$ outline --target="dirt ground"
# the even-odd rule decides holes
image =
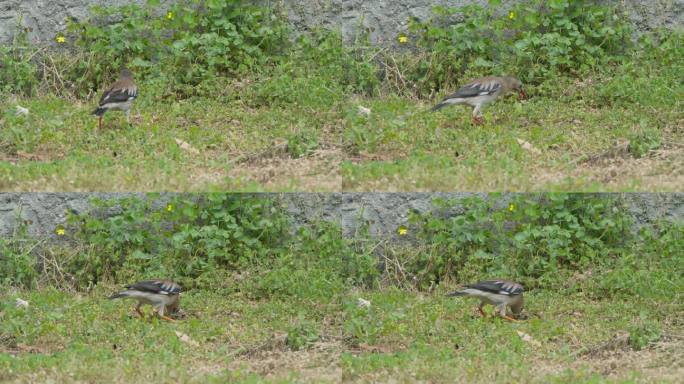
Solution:
[[[644,157],[636,158],[629,153],[629,140],[620,140],[610,150],[590,156],[577,162],[576,167],[571,173],[567,174],[558,171],[542,170],[539,179],[541,183],[559,183],[568,178],[582,178],[589,181],[598,182],[609,188],[616,188],[630,180],[637,179],[641,181],[641,188],[647,190],[678,190],[684,186],[684,142],[671,141],[662,148],[650,152]]]
[[[599,374],[605,378],[616,380],[628,378],[633,372],[638,372],[642,382],[683,382],[684,374],[684,361],[681,357],[684,353],[684,335],[666,335],[660,341],[651,344],[646,348],[638,351],[631,348],[629,344],[629,337],[626,333],[617,335],[610,341],[593,346],[578,354],[576,360],[565,365],[549,362],[538,365],[538,374],[543,375],[559,375],[568,368],[575,370],[586,369],[593,373]]]
[[[563,364],[551,360],[531,362],[531,368],[540,379],[549,376],[560,376],[569,369],[597,374],[604,378],[614,380],[622,380],[633,377],[634,373],[638,373],[638,382],[683,382],[684,372],[684,360],[680,359],[684,352],[684,335],[665,335],[660,341],[653,343],[641,350],[634,350],[629,343],[629,336],[625,333],[616,335],[612,340],[589,347],[576,353],[576,360]],[[272,339],[262,345],[238,349],[232,362],[226,366],[216,365],[195,367],[197,374],[219,374],[226,370],[240,370],[256,374],[269,379],[286,379],[294,372],[298,372],[297,378],[306,381],[319,381],[340,382],[345,380],[344,372],[339,363],[343,353],[359,354],[364,353],[395,353],[406,349],[401,346],[371,345],[362,344],[354,347],[345,344],[343,340],[332,337],[323,338],[305,350],[293,351],[286,347],[286,334],[274,334]],[[391,378],[395,375],[406,379],[410,372],[399,372],[396,368],[391,372],[371,372],[357,379],[364,381],[374,381],[378,379],[394,382]]]
[[[569,179],[580,179],[586,182],[596,182],[608,189],[620,189],[630,184],[630,180],[639,180],[638,190],[676,190],[684,185],[684,145],[674,144],[669,147],[654,151],[641,158],[634,158],[625,150],[610,151],[577,162],[576,168],[569,172],[563,172],[557,169],[542,168],[537,170],[538,185],[529,187],[534,190],[549,184],[561,184]],[[339,148],[316,150],[309,156],[293,159],[286,155],[255,159],[238,164],[228,174],[205,178],[207,182],[217,180],[222,176],[239,177],[256,182],[268,190],[284,188],[288,186],[303,190],[334,191],[346,189],[339,167],[343,161],[349,160],[353,163],[360,163],[377,159],[362,155],[352,159]],[[380,179],[352,186],[352,190],[396,189],[403,190],[408,189],[419,190],[415,186],[411,188],[412,180],[403,180],[400,176]]]
[[[340,173],[340,165],[345,159],[345,154],[341,149],[332,147],[319,149],[307,156],[294,159],[276,146],[269,156],[247,156],[244,161],[240,161],[227,175],[231,177],[241,177],[258,183],[266,189],[277,189],[289,186],[306,191],[340,191],[342,184],[342,177]]]

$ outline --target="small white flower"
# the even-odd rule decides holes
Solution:
[[[367,308],[371,306],[371,302],[362,298],[358,298],[357,301],[357,306],[360,308]]]
[[[358,107],[358,112],[360,115],[369,116],[370,116],[371,112],[371,109],[360,105]]]

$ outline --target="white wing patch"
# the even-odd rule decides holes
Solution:
[[[162,289],[162,293],[168,295],[171,290],[172,292],[174,288],[173,285],[166,283],[162,283],[161,286]]]
[[[103,105],[105,104],[107,100],[109,100],[112,95],[116,93],[124,93],[128,95],[128,97],[127,101],[131,101],[136,99],[137,97],[137,87],[132,88],[113,89],[106,93],[100,104]]]
[[[519,284],[511,282],[505,281],[498,281],[497,283],[501,286],[501,290],[498,292],[501,294],[510,295],[514,293],[520,289],[520,288]]]
[[[495,92],[500,88],[500,84],[494,82],[480,83],[478,82],[471,85],[472,88],[477,88],[479,91],[479,96],[482,96],[489,95]]]

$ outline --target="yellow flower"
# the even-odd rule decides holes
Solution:
[[[514,204],[512,203],[510,203],[508,209],[510,212],[514,212],[516,208]]]
[[[60,43],[65,43],[66,40],[65,37],[61,35],[56,37],[56,42],[62,44]]]
[[[508,15],[508,18],[511,20],[515,20],[516,16],[516,13],[514,11],[510,11]]]
[[[174,13],[172,11],[168,11],[166,15],[166,18],[169,20],[173,20],[174,18]]]
[[[174,206],[170,203],[168,203],[166,207],[166,210],[169,212],[173,212],[174,208]]]
[[[404,227],[403,225],[398,228],[398,234],[401,236],[403,236],[407,234],[408,230],[405,226]]]
[[[55,233],[59,236],[64,236],[65,234],[65,229],[62,227],[58,227],[55,231]]]
[[[408,42],[408,37],[404,35],[400,35],[398,39],[399,43],[404,44]]]

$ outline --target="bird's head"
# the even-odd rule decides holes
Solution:
[[[527,95],[524,90],[522,82],[519,79],[515,78],[513,80],[513,90],[517,92],[520,100],[523,100],[527,98]]]
[[[527,98],[527,95],[524,90],[522,82],[518,79],[514,77],[508,76],[510,77],[506,77],[509,87],[510,90],[517,92],[520,100],[523,100]]]
[[[519,318],[523,308],[523,303],[524,303],[522,295],[520,295],[518,301],[517,299],[514,303],[510,304],[511,310],[515,318]]]
[[[175,314],[179,312],[180,310],[180,295],[176,295],[176,298],[170,303],[166,305],[166,310],[171,314]]]
[[[131,71],[124,67],[123,67],[120,72],[120,78],[128,78],[132,79],[133,77],[133,75]]]

